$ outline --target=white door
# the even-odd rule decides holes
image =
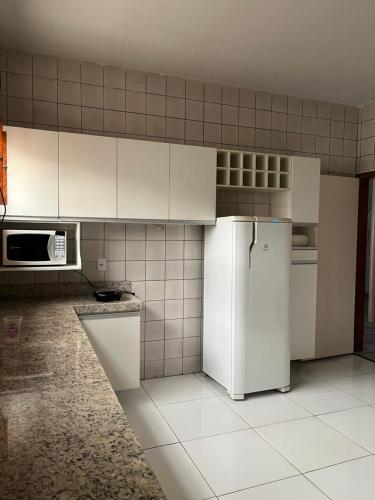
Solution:
[[[201,221],[214,222],[216,217],[216,150],[209,148],[170,144],[170,203],[169,218],[172,220]]]
[[[291,335],[291,360],[312,358],[315,354],[315,338],[316,316],[317,273],[317,264],[293,264],[291,267],[290,303]]]
[[[59,132],[59,217],[96,218],[115,218],[117,210],[116,198],[117,194],[116,181],[116,140],[115,138]]]
[[[130,219],[167,220],[169,207],[169,144],[163,143],[123,139],[118,139],[118,217]]]
[[[56,132],[16,127],[6,127],[8,145],[7,149],[8,155],[8,197],[7,214],[12,216],[33,217],[58,217],[58,137]]]
[[[294,223],[319,223],[319,202],[320,180],[320,159],[297,157],[293,157],[292,170],[292,205],[291,216]]]

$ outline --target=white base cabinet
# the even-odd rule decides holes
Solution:
[[[81,323],[114,390],[117,391],[140,387],[140,318],[139,313],[117,313],[115,314],[104,314],[80,317]]]
[[[8,195],[7,216],[26,217],[51,218],[58,217],[58,136],[57,132],[7,126],[5,129],[7,133],[8,168],[7,172],[8,178]]]
[[[317,264],[303,263],[296,263],[291,265],[290,302],[290,317],[291,339],[291,360],[309,359],[315,357],[315,339],[316,317],[317,271]]]

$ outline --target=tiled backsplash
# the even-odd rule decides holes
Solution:
[[[82,271],[90,280],[111,281],[127,280],[132,282],[132,290],[145,302],[141,318],[141,375],[148,378],[200,371],[201,361],[203,244],[203,228],[199,226],[170,224],[164,225],[82,223]],[[36,273],[26,272],[0,273],[1,283],[55,282],[81,281],[81,275],[72,271],[64,271],[58,272],[49,271]],[[96,260],[100,257],[105,257],[107,261],[107,271],[98,273]]]

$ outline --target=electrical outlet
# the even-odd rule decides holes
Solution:
[[[104,258],[98,258],[97,261],[97,271],[106,271],[106,259]]]

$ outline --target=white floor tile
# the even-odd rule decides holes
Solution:
[[[348,355],[337,358],[338,361],[346,365],[351,367],[360,372],[364,374],[371,373],[375,372],[375,362],[370,361],[355,355]]]
[[[231,432],[245,429],[250,427],[244,421],[219,398],[210,398],[198,400],[158,406],[160,411],[176,434],[180,441],[185,441],[193,439]]]
[[[308,411],[315,415],[325,413],[337,411],[360,406],[364,404],[352,396],[333,387],[323,382],[314,382],[311,383],[293,386],[287,397]]]
[[[126,391],[122,391],[117,394],[132,429],[140,442],[143,449],[174,443],[178,441],[175,435],[152,401],[142,388]]]
[[[334,359],[320,359],[318,360],[309,361],[303,363],[303,369],[308,372],[322,380],[329,380],[331,379],[349,376],[357,375],[361,374],[352,367],[347,365],[346,365]]]
[[[230,401],[229,403],[232,408],[253,427],[254,427],[312,416],[311,414],[282,394],[275,392],[261,393],[248,395],[244,401]]]
[[[255,487],[250,489],[240,491],[219,498],[223,500],[327,500],[327,496],[322,493],[304,477],[302,475],[298,476]]]
[[[184,443],[184,446],[196,465],[217,495],[221,495],[298,474],[296,470],[253,430],[251,429],[195,440]]]
[[[145,451],[146,459],[150,464],[168,500],[201,500],[214,497],[214,495],[204,479],[180,444],[165,446],[159,448],[155,448]]]
[[[342,433],[360,445],[374,453],[375,453],[375,408],[368,406],[362,407],[319,416],[319,418],[335,429]]]
[[[375,497],[375,456],[370,456],[358,460],[352,461],[309,473],[307,477],[315,484],[332,500],[373,500]]]
[[[258,428],[257,431],[266,439],[285,457],[302,472],[305,472],[335,464],[367,455],[368,451],[359,446],[316,418],[312,417]]]
[[[362,376],[340,378],[342,379],[329,380],[329,384],[345,392],[366,403],[375,403],[375,377],[372,375],[360,375]]]
[[[310,373],[304,370],[303,365],[304,367],[304,363],[298,362],[293,362],[291,363],[290,372],[290,379],[291,385],[293,385],[302,383],[311,382],[319,380],[319,379]]]
[[[192,375],[177,376],[146,380],[142,382],[144,387],[156,405],[164,404],[207,398],[215,396],[213,392],[209,390],[207,386],[201,382],[198,378],[191,374]]]

